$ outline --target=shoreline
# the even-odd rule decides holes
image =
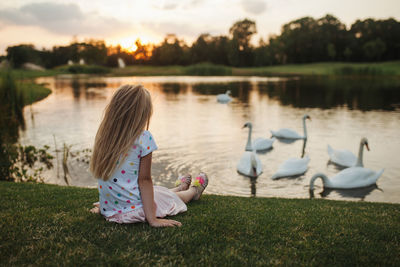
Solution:
[[[96,72],[96,66],[92,66],[85,65],[84,69],[88,75],[112,76],[118,77],[125,76],[259,76],[263,77],[278,76],[286,77],[301,76],[307,77],[312,76],[347,77],[351,76],[368,77],[385,77],[389,76],[400,77],[400,61],[389,61],[387,62],[365,63],[329,62],[324,62],[301,64],[292,64],[256,67],[237,67],[223,66],[206,63],[187,66],[177,66],[179,65],[167,66],[133,65],[122,68],[104,68],[108,73],[90,73],[91,66]],[[55,76],[64,74],[79,75],[78,73],[70,73],[65,65],[56,68],[42,71],[34,71],[18,69],[12,69],[14,75],[18,80],[49,76]],[[5,70],[0,69],[0,73]]]

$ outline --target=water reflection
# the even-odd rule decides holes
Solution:
[[[365,81],[331,81],[318,78],[313,82],[308,79],[280,79],[257,77],[98,77],[66,76],[55,78],[51,77],[37,79],[39,83],[47,83],[53,92],[49,97],[24,110],[26,119],[35,113],[35,121],[27,119],[27,130],[21,133],[21,143],[39,146],[48,145],[53,146],[54,134],[60,147],[64,143],[71,146],[72,152],[91,147],[105,107],[115,90],[121,85],[141,83],[150,90],[154,105],[154,113],[150,127],[159,147],[153,157],[152,172],[155,184],[171,187],[178,176],[183,173],[195,175],[200,171],[206,171],[210,177],[207,193],[245,196],[308,197],[307,187],[310,173],[322,172],[332,177],[339,170],[326,163],[329,159],[326,149],[328,143],[341,147],[350,147],[359,141],[362,136],[368,137],[372,150],[365,156],[364,163],[366,167],[373,169],[385,168],[385,172],[377,183],[385,191],[373,190],[364,196],[366,200],[400,202],[400,165],[397,157],[400,146],[398,135],[400,131],[400,111],[391,111],[400,98],[399,81],[394,79],[393,83],[384,80],[381,90],[374,81],[375,89],[369,89]],[[248,121],[253,122],[253,134],[258,137],[269,138],[271,129],[279,129],[282,125],[302,133],[302,124],[298,121],[307,112],[314,120],[309,125],[307,142],[274,142],[274,149],[258,154],[265,171],[256,179],[240,176],[235,169],[244,150],[248,133],[240,128]],[[285,158],[310,156],[309,169],[305,175],[295,178],[272,180],[271,177]],[[71,161],[69,166],[72,177],[70,183],[77,186],[93,186],[96,182],[87,170],[87,165]],[[226,105],[217,104],[216,95],[231,89],[233,101]],[[331,199],[344,199],[345,195],[333,191],[325,196]],[[47,182],[63,184],[53,173],[49,173]]]
[[[334,195],[338,195],[343,198],[350,199],[355,198],[364,201],[367,196],[371,194],[374,190],[378,190],[383,191],[383,190],[379,188],[376,184],[370,186],[361,188],[349,189],[336,189],[324,188],[322,192],[318,193],[323,198],[327,198],[330,194]],[[310,198],[314,198],[314,190],[309,190]]]
[[[299,108],[315,108],[328,109],[340,106],[345,106],[351,109],[356,109],[365,111],[377,109],[386,110],[395,110],[400,101],[400,78],[371,78],[355,79],[350,77],[346,78],[339,78],[314,77],[310,78],[295,79],[259,85],[261,94],[267,94],[271,99],[276,99],[283,105],[290,105]]]

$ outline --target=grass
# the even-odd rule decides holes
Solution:
[[[124,265],[132,266],[153,265],[215,265],[232,266],[251,265],[305,265],[309,266],[326,265],[397,265],[400,261],[400,204],[389,204],[301,199],[247,198],[225,196],[205,195],[200,201],[189,204],[187,212],[174,217],[183,223],[182,228],[152,228],[145,224],[120,225],[106,222],[102,217],[88,212],[91,205],[98,197],[97,189],[90,189],[41,184],[0,182],[0,189],[2,193],[0,204],[0,261],[5,265]]]
[[[172,66],[144,66],[136,65],[134,66],[128,66],[124,68],[113,68],[111,72],[112,77],[113,76],[167,76],[180,75],[184,75],[185,73],[184,74],[185,67],[176,65]]]
[[[199,63],[201,64],[197,64],[186,67],[184,71],[185,75],[204,76],[216,76],[214,75],[223,76],[227,76],[232,75],[232,68],[230,67],[208,63]]]
[[[105,74],[110,72],[110,69],[106,67],[95,65],[83,65],[76,64],[72,65],[67,65],[61,66],[56,68],[56,70],[63,72],[61,73],[80,74]]]
[[[400,61],[390,61],[392,62],[369,63],[354,63],[332,62],[328,62],[304,64],[291,64],[263,67],[243,68],[233,68],[232,73],[234,75],[257,75],[261,76],[282,75],[354,75],[400,75]]]
[[[389,75],[393,76],[400,75],[400,61],[389,61],[391,62],[367,63],[357,63],[329,62],[302,64],[293,64],[259,67],[237,68],[206,63],[192,65],[190,66],[144,66],[138,65],[121,68],[114,68],[110,69],[101,67],[73,65],[74,66],[62,66],[54,69],[42,71],[18,70],[13,70],[14,76],[19,79],[23,79],[34,78],[44,76],[52,76],[60,74],[82,73],[103,74],[110,76],[157,76],[206,75],[215,76],[213,75],[252,76],[273,76],[302,75],[306,76],[313,75],[329,75],[333,76],[354,75],[359,75],[363,76],[368,75]]]
[[[38,84],[31,82],[19,82],[18,85],[18,89],[22,91],[24,101],[24,105],[29,105],[37,101],[39,101],[47,97],[51,92],[51,90],[45,87],[47,85],[43,84]]]

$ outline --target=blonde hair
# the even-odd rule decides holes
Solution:
[[[150,93],[141,85],[123,85],[115,92],[110,102],[105,110],[104,117],[100,125],[95,138],[95,142],[90,164],[90,170],[96,179],[108,180],[113,173],[118,164],[118,161],[121,155],[125,155],[138,137],[149,125],[150,118],[152,114],[152,105]],[[123,162],[124,158],[119,161],[119,165]]]

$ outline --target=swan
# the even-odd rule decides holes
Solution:
[[[383,173],[384,169],[379,170],[381,171],[376,172],[370,169],[361,167],[351,167],[343,170],[338,173],[329,179],[325,174],[318,173],[313,176],[310,181],[310,190],[314,190],[314,183],[316,179],[320,178],[322,179],[324,188],[345,189],[357,188],[366,187],[375,184],[378,179]]]
[[[260,160],[254,151],[246,151],[242,156],[237,165],[237,171],[242,174],[246,176],[253,177],[258,177],[262,172],[263,171],[261,162]]]
[[[217,101],[221,103],[227,103],[231,101],[233,99],[230,97],[231,91],[229,90],[227,90],[225,94],[218,94],[217,97]]]
[[[310,160],[309,156],[307,156],[303,158],[290,158],[284,162],[279,166],[278,171],[270,178],[275,179],[283,177],[286,177],[304,174],[307,170],[308,168],[308,164]]]
[[[249,128],[248,137],[246,146],[245,150],[248,151],[252,151],[253,149],[257,151],[266,150],[271,149],[274,141],[277,139],[273,138],[270,139],[266,138],[258,138],[252,142],[251,138],[252,130],[252,124],[251,122],[247,122],[243,127],[244,129],[245,127]]]
[[[364,144],[369,152],[369,149],[368,142],[367,138],[362,138],[360,142],[359,149],[358,158],[351,152],[348,150],[334,150],[329,144],[328,147],[328,152],[330,159],[330,161],[338,165],[346,167],[351,167],[356,166],[363,167],[363,152]]]
[[[302,121],[303,119],[303,124],[304,136],[299,135],[298,133],[291,129],[286,128],[282,128],[277,131],[270,131],[272,135],[278,138],[293,139],[307,139],[306,118],[311,120],[311,117],[307,114],[303,116]]]

